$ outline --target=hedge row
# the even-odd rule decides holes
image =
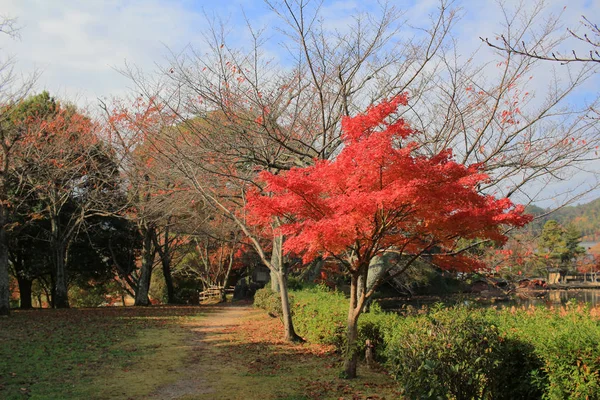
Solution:
[[[590,315],[590,310],[584,307],[572,305],[560,310],[540,309],[473,309],[462,307],[446,308],[439,306],[407,316],[385,313],[374,304],[369,312],[362,315],[359,321],[359,342],[364,344],[368,338],[376,347],[376,357],[399,382],[408,398],[497,399],[600,399],[600,325],[598,319]],[[344,295],[320,287],[292,292],[293,319],[297,332],[310,342],[336,345],[340,350],[344,348],[346,319],[348,303]],[[277,314],[279,297],[267,288],[257,292],[255,304]]]

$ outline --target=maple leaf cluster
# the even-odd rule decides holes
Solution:
[[[458,269],[477,268],[477,261],[465,255],[449,257],[459,238],[468,239],[482,238],[505,242],[502,226],[522,226],[531,220],[522,206],[516,206],[507,198],[497,199],[490,195],[481,194],[477,189],[479,184],[488,180],[481,164],[467,166],[454,162],[450,148],[433,155],[420,154],[418,143],[413,139],[418,133],[410,128],[402,118],[394,118],[397,108],[407,103],[407,97],[402,95],[368,108],[364,114],[345,118],[342,122],[344,147],[335,160],[317,160],[313,166],[292,169],[277,175],[262,171],[258,177],[266,184],[263,192],[256,191],[250,195],[248,206],[253,222],[260,225],[268,225],[274,216],[282,218],[281,232],[286,235],[284,250],[288,253],[302,254],[305,263],[321,255],[350,259],[350,264],[368,263],[376,254],[393,249],[407,255],[433,253],[433,261],[443,267]]]

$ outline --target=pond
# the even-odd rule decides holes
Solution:
[[[523,292],[506,299],[494,300],[482,299],[472,294],[465,294],[442,296],[416,296],[412,298],[399,298],[381,299],[379,302],[383,309],[391,311],[398,311],[408,306],[416,308],[420,308],[424,306],[430,306],[436,303],[442,303],[449,306],[461,304],[473,306],[485,307],[498,306],[496,307],[508,306],[557,306],[566,304],[569,300],[574,300],[580,303],[587,303],[593,306],[600,306],[600,289],[572,289],[568,290],[552,290],[533,292],[529,293]]]

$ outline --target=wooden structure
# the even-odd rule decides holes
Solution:
[[[234,289],[233,287],[226,288],[222,286],[210,286],[205,290],[199,293],[199,302],[205,301],[211,299],[220,298],[224,297],[227,293],[233,293]]]

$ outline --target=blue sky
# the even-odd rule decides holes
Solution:
[[[18,70],[26,74],[36,69],[42,73],[37,84],[37,90],[48,89],[53,95],[92,107],[97,103],[97,99],[123,95],[130,90],[131,83],[116,71],[127,63],[149,72],[159,64],[164,64],[169,51],[178,52],[190,45],[200,49],[202,45],[202,32],[206,30],[207,24],[205,16],[218,17],[227,22],[232,43],[244,47],[248,39],[244,14],[256,28],[264,28],[271,40],[267,48],[274,58],[285,57],[276,28],[279,21],[262,0],[226,0],[222,1],[184,0],[0,0],[0,15],[18,18],[21,28],[19,41],[10,39],[4,35],[0,37],[0,57],[15,56]],[[490,0],[457,0],[454,5],[461,7],[462,19],[455,32],[462,54],[467,55],[481,46],[480,36],[493,38],[501,29],[497,3]],[[378,0],[325,0],[323,6],[323,16],[329,29],[344,29],[350,15],[358,10],[369,10],[377,7]],[[600,0],[546,0],[548,12],[563,12],[564,26],[577,27],[582,14],[594,18],[600,14]],[[405,11],[406,21],[416,26],[428,27],[427,17],[440,3],[436,0],[391,0],[392,4]],[[586,95],[596,95],[599,83],[597,79],[571,101],[581,104]],[[493,53],[484,47],[479,56],[493,58]],[[507,4],[518,4],[511,0]]]
[[[94,103],[96,98],[125,92],[130,83],[115,71],[127,62],[147,70],[153,69],[156,63],[163,63],[169,48],[177,53],[187,45],[200,46],[202,32],[206,25],[205,15],[221,17],[231,28],[231,39],[243,44],[247,37],[244,18],[244,13],[254,26],[267,28],[273,40],[270,49],[276,55],[282,53],[274,26],[279,22],[262,0],[228,0],[222,1],[180,0],[0,0],[0,15],[17,17],[22,28],[20,40],[11,40],[6,37],[0,37],[1,54],[15,56],[18,61],[18,69],[26,73],[36,68],[43,73],[38,83],[38,89],[48,89],[53,93],[81,103]],[[501,30],[495,2],[488,0],[464,0],[456,2],[462,9],[463,16],[456,32],[465,52],[480,45],[479,36],[490,37]],[[343,27],[346,19],[353,12],[377,7],[377,0],[326,0],[323,5],[327,23],[336,28]],[[547,2],[550,10],[559,11],[568,4],[564,19],[566,26],[577,26],[581,14],[594,16],[600,14],[600,1],[579,0],[563,1],[552,0]],[[435,0],[408,1],[398,0],[390,2],[406,11],[406,17],[412,24],[426,26],[425,18],[439,3]]]

